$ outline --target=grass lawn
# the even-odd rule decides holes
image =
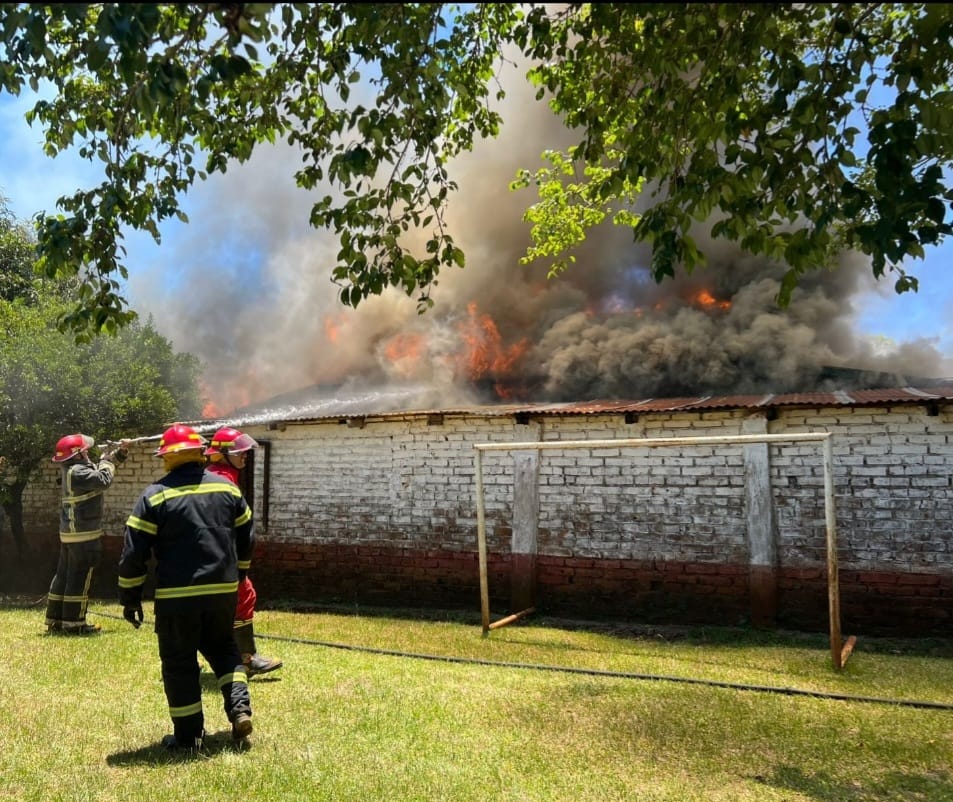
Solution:
[[[833,670],[827,636],[725,628],[667,629],[594,627],[532,617],[483,637],[477,614],[409,615],[400,611],[267,609],[255,615],[260,652],[284,659],[284,669],[250,680],[255,729],[249,750],[235,749],[212,675],[203,673],[208,755],[191,760],[168,755],[158,743],[171,729],[162,688],[150,607],[140,631],[123,622],[118,604],[92,602],[89,620],[103,625],[102,635],[85,638],[48,636],[43,627],[44,606],[11,601],[0,607],[0,654],[4,655],[0,693],[0,800],[92,802],[197,800],[377,802],[499,800],[683,802],[852,802],[856,800],[953,800],[953,640],[890,641],[859,637],[844,671]]]

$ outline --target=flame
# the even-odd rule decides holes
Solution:
[[[692,301],[703,308],[708,309],[715,309],[726,310],[731,307],[731,302],[726,300],[720,300],[713,296],[709,290],[705,289],[701,289],[692,297]]]
[[[249,388],[254,386],[254,379],[249,374],[229,382],[228,386],[216,388],[217,392],[213,393],[208,385],[204,383],[200,384],[201,395],[205,401],[201,414],[204,419],[222,418],[232,414],[235,410],[249,405],[256,400]]]
[[[488,378],[503,380],[512,374],[519,362],[525,355],[528,349],[528,342],[525,338],[511,345],[504,345],[497,326],[490,316],[478,312],[476,303],[471,302],[467,307],[468,317],[459,327],[459,332],[465,346],[463,353],[458,356],[457,362],[458,370],[472,381]],[[497,392],[506,398],[506,390],[502,381],[497,381]]]
[[[336,317],[332,316],[327,316],[324,321],[324,329],[326,337],[331,343],[335,344],[338,342],[343,324],[343,318],[340,316]]]
[[[393,372],[405,378],[412,377],[418,372],[420,363],[429,350],[427,341],[424,335],[419,333],[398,333],[388,340],[381,349]]]
[[[389,340],[384,347],[384,354],[389,361],[396,362],[403,360],[411,360],[415,361],[421,357],[426,349],[426,343],[422,334],[415,334],[399,333]]]

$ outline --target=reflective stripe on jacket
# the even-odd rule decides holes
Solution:
[[[150,560],[154,555],[156,562],[156,610],[177,611],[191,608],[198,604],[214,604],[223,596],[237,593],[239,561],[249,563],[254,544],[252,513],[239,490],[234,484],[205,470],[201,463],[191,462],[179,466],[145,489],[135,505],[126,523],[123,551],[119,562],[119,595],[121,604],[140,603]]]

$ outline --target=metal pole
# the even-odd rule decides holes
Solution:
[[[478,529],[479,576],[480,585],[482,628],[484,636],[488,633],[490,624],[488,590],[486,533],[482,463],[482,452],[477,449],[475,466],[476,474],[477,515]]]

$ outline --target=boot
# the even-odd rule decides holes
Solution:
[[[280,659],[266,657],[258,654],[255,641],[253,622],[235,627],[235,639],[242,657],[242,661],[246,668],[247,676],[249,677],[270,672],[282,667],[283,663]]]
[[[179,738],[174,735],[168,735],[164,736],[161,742],[162,746],[171,753],[180,754],[187,757],[196,757],[204,754],[204,732],[203,735],[192,738]]]
[[[279,659],[262,656],[258,654],[243,654],[243,662],[246,668],[247,676],[249,677],[270,672],[282,667],[283,663]]]
[[[253,730],[252,720],[249,714],[243,713],[238,713],[235,717],[232,723],[232,737],[234,741],[241,741],[251,734]]]
[[[71,623],[64,623],[61,630],[56,630],[68,635],[91,635],[101,633],[101,627],[97,624],[91,624],[84,622],[77,624]]]

